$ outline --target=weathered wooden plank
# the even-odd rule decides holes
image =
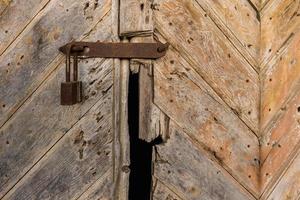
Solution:
[[[128,97],[129,75],[129,60],[122,59],[119,65],[114,69],[115,75],[114,84],[116,84],[114,94],[115,98],[114,108],[117,115],[115,119],[115,127],[117,131],[115,135],[115,144],[118,146],[115,148],[114,159],[114,176],[115,184],[114,195],[114,199],[119,200],[127,200],[129,192],[130,158],[130,147],[128,127]],[[128,42],[128,40],[124,40],[121,42]]]
[[[186,0],[180,1],[161,0],[154,14],[156,26],[155,26],[167,41],[173,45],[190,64],[218,94],[254,132],[258,132],[259,98],[259,86],[258,75],[242,57],[223,34],[206,15],[206,14],[195,1]]]
[[[112,60],[102,60],[96,59],[83,62],[85,63],[80,62],[80,71],[81,79],[84,83],[85,99],[84,103],[70,107],[60,106],[60,82],[65,80],[65,75],[64,62],[58,66],[58,70],[36,91],[18,111],[0,130],[0,140],[6,145],[1,145],[0,150],[1,169],[0,184],[0,196],[4,195],[44,154],[47,150],[59,140],[65,133],[69,129],[81,118],[92,105],[112,87]],[[106,40],[112,36],[109,31],[111,26],[111,21],[108,15],[94,30],[86,39],[91,40],[95,39]]]
[[[55,0],[50,2],[42,12],[35,19],[24,33],[20,37],[0,58],[0,78],[1,82],[0,93],[0,102],[2,106],[0,108],[0,127],[5,123],[24,101],[29,96],[51,71],[55,68],[55,64],[51,65],[51,61],[59,55],[58,48],[73,39],[81,39],[90,32],[97,22],[107,14],[111,7],[111,0],[106,0],[94,7],[95,4],[88,6],[79,1],[68,0],[62,1]],[[93,40],[97,40],[104,37],[100,37]]]
[[[154,103],[173,120],[177,122],[189,135],[194,140],[204,145],[205,149],[215,156],[223,167],[254,194],[258,194],[259,151],[258,140],[253,133],[240,120],[210,88],[203,80],[180,55],[172,50],[169,50],[166,56],[157,62],[154,71]]]
[[[120,28],[119,32],[120,36],[124,36],[129,37],[143,35],[151,34],[153,32],[152,11],[151,7],[153,6],[152,1],[146,0],[123,0],[121,1],[120,2],[120,22],[119,24]]]
[[[5,50],[23,30],[40,11],[42,9],[51,1],[49,0],[29,0],[25,1],[19,0],[2,0],[0,3],[0,42],[1,40],[0,47],[0,56]],[[4,11],[5,8],[5,13]]]
[[[154,104],[153,103],[153,76],[148,72],[152,69],[149,69],[153,66],[150,64],[146,65],[142,64],[140,67],[139,76],[139,114],[140,112],[139,119],[139,138],[149,142],[158,137],[161,132],[159,129],[160,129],[160,124],[163,122],[160,122],[160,118],[161,112],[159,108]]]
[[[154,182],[153,190],[152,192],[153,194],[152,199],[155,200],[182,200],[178,195],[173,192],[162,183],[155,178],[153,176]]]
[[[159,180],[172,189],[184,199],[195,200],[203,199],[208,200],[238,200],[255,199],[248,192],[244,191],[236,181],[216,162],[214,158],[210,156],[194,141],[190,141],[185,133],[176,125],[171,120],[170,127],[170,139],[162,145],[156,145],[156,159],[154,167],[154,176]]]
[[[113,195],[113,190],[112,192],[113,186],[113,175],[112,171],[114,170],[110,169],[112,170],[108,170],[108,172],[96,181],[83,195],[78,198],[78,200],[113,200],[112,193]]]
[[[276,120],[276,116],[282,114],[286,109],[286,105],[293,95],[299,90],[297,87],[300,80],[300,51],[299,47],[300,43],[300,31],[293,39],[290,44],[283,52],[281,52],[280,56],[273,59],[269,63],[267,68],[263,71],[261,76],[262,84],[262,91],[261,121],[261,125],[263,131],[269,123],[273,123],[274,120]]]
[[[299,92],[293,99],[290,104],[286,106],[286,110],[283,116],[272,126],[270,130],[264,134],[262,139],[261,156],[262,161],[264,161],[261,170],[261,174],[262,190],[266,189],[267,185],[274,183],[283,170],[287,168],[288,164],[295,154],[300,145],[300,134],[299,136],[300,129],[299,124],[300,120],[299,107],[300,97]]]
[[[211,17],[214,22],[228,38],[247,60],[258,70],[259,47],[260,37],[260,20],[258,11],[255,5],[251,1],[247,0],[218,0],[214,1],[208,0],[196,0],[207,13],[207,15]]]
[[[110,87],[103,96],[99,98],[97,103],[76,123],[50,151],[24,176],[8,194],[3,197],[3,200],[32,199],[76,199],[98,179],[105,174],[107,170],[111,169],[112,163],[112,141],[113,137],[112,124],[112,90]],[[6,162],[6,160],[0,160]]]
[[[291,165],[287,171],[283,174],[270,195],[265,199],[270,200],[299,200],[300,196],[300,155],[298,152],[298,155]]]
[[[276,55],[277,51],[284,47],[287,43],[294,35],[300,31],[300,19],[298,16],[299,10],[300,8],[298,0],[273,0],[263,9],[261,13],[262,17],[261,26],[262,27],[261,32],[261,57],[262,67],[268,67],[267,63],[269,59]]]

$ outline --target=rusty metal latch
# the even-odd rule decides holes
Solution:
[[[139,59],[156,59],[164,56],[168,48],[169,44],[155,43],[113,43],[91,42],[71,42],[59,48],[62,53],[66,55],[66,82],[61,83],[61,105],[73,105],[82,101],[82,83],[76,79],[78,79],[78,59],[95,58],[111,58],[130,59],[134,58]],[[71,61],[71,57],[73,57],[73,77],[71,80],[71,69],[70,65]]]

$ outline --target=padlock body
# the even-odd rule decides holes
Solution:
[[[82,101],[82,82],[78,81],[74,81],[70,82],[65,82],[61,83],[61,105],[73,105]]]

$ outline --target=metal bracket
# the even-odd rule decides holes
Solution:
[[[76,79],[78,79],[78,59],[91,58],[118,58],[129,59],[133,58],[140,59],[156,59],[161,57],[165,55],[168,48],[169,44],[155,43],[113,43],[91,42],[71,42],[59,48],[60,51],[66,55],[66,82],[61,83],[61,105],[73,105],[82,101],[82,83]],[[74,60],[73,65],[73,79],[71,79],[71,73],[70,60],[72,56]]]
[[[60,51],[66,55],[67,53],[67,49],[71,46],[70,56],[78,56],[78,58],[94,58],[98,57],[105,58],[120,58],[129,59],[133,58],[140,59],[156,59],[161,57],[165,55],[168,48],[169,44],[155,43],[113,43],[91,42],[71,42],[59,48]]]

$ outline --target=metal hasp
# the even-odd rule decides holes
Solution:
[[[82,101],[82,82],[78,81],[78,59],[95,58],[111,58],[130,59],[134,58],[139,59],[156,59],[164,56],[168,48],[169,44],[155,43],[113,43],[91,42],[71,42],[59,48],[62,53],[66,55],[66,82],[61,83],[61,105],[73,105]],[[73,57],[73,77],[71,80],[71,57]]]

